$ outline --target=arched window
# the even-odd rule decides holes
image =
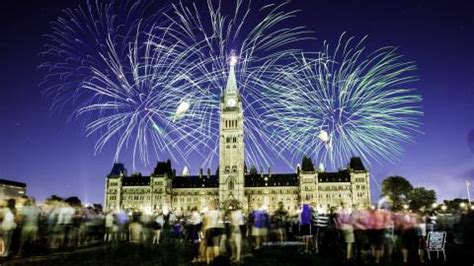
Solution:
[[[234,135],[233,140],[233,142],[236,143],[237,141],[237,139]]]
[[[233,180],[230,180],[228,184],[228,189],[230,190],[234,190],[234,184]]]

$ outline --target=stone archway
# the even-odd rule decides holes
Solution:
[[[223,206],[223,210],[232,210],[238,208],[242,208],[242,204],[239,201],[232,197],[230,197],[223,203],[222,208]]]

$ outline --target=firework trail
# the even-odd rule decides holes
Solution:
[[[412,74],[416,66],[411,62],[404,62],[393,47],[381,48],[367,55],[364,45],[365,37],[358,42],[352,38],[346,39],[343,33],[337,46],[332,50],[326,42],[322,53],[303,54],[292,67],[282,70],[280,75],[276,77],[271,89],[265,97],[273,100],[267,103],[265,117],[268,132],[272,132],[274,142],[298,159],[303,155],[311,156],[320,162],[333,168],[345,166],[352,156],[361,156],[366,162],[383,160],[394,161],[402,154],[400,143],[410,141],[414,133],[418,131],[418,119],[421,114],[419,103],[422,98],[406,85],[417,78]]]
[[[137,160],[147,164],[152,153],[159,159],[171,158],[178,162],[184,161],[194,153],[204,158],[203,167],[212,165],[218,154],[219,101],[228,76],[228,58],[233,50],[239,57],[236,71],[238,86],[243,100],[246,162],[258,166],[270,166],[275,153],[286,159],[285,150],[294,156],[287,163],[304,155],[309,155],[331,166],[343,166],[353,154],[361,156],[366,160],[396,159],[401,151],[399,143],[410,139],[418,124],[416,119],[421,113],[418,109],[419,96],[400,86],[414,79],[411,73],[415,66],[411,63],[399,63],[400,57],[393,48],[383,48],[364,58],[363,40],[353,47],[353,40],[342,42],[332,52],[326,44],[322,53],[306,54],[294,48],[299,41],[309,39],[309,32],[302,27],[287,27],[297,12],[288,8],[287,3],[260,6],[250,1],[225,2],[208,0],[203,9],[202,2],[178,2],[163,9],[154,6],[152,1],[119,1],[107,3],[90,0],[85,5],[64,11],[64,15],[52,24],[52,33],[46,36],[45,54],[49,60],[40,66],[47,71],[43,85],[53,113],[74,107],[71,118],[82,118],[87,135],[97,136],[96,153],[108,146],[115,147],[115,161],[123,157],[124,150],[131,148],[134,168]]]
[[[309,32],[303,27],[286,27],[298,12],[294,10],[288,10],[288,3],[259,5],[249,1],[224,1],[231,6],[225,6],[223,1],[216,1],[208,0],[206,7],[199,6],[197,2],[182,2],[172,5],[172,11],[167,16],[172,23],[168,29],[173,38],[169,39],[169,43],[184,47],[195,52],[199,57],[202,72],[206,75],[210,83],[210,93],[214,98],[214,103],[209,108],[211,136],[209,147],[216,147],[210,154],[205,163],[210,164],[218,154],[219,103],[220,97],[225,86],[228,74],[228,58],[231,53],[235,53],[239,58],[236,67],[236,73],[239,90],[242,97],[244,111],[245,151],[245,162],[258,166],[270,166],[275,153],[268,134],[261,129],[263,126],[260,117],[265,99],[263,92],[269,88],[268,83],[287,63],[289,58],[293,59],[295,54],[300,51],[294,48],[296,43],[302,40],[309,39]]]
[[[176,45],[164,45],[163,40],[167,35],[167,31],[163,30],[156,36],[149,32],[164,20],[158,16],[158,11],[147,14],[152,6],[149,2],[119,1],[105,4],[99,1],[90,1],[85,5],[72,10],[66,10],[64,16],[52,24],[53,32],[47,36],[46,55],[50,60],[42,65],[48,72],[43,83],[46,97],[52,101],[52,110],[56,112],[64,110],[69,104],[74,109],[72,118],[82,118],[87,135],[97,135],[97,141],[95,146],[96,152],[100,152],[107,144],[116,146],[114,160],[118,161],[124,149],[131,148],[134,169],[138,158],[142,163],[148,164],[150,154],[154,153],[158,159],[185,159],[193,152],[198,152],[195,143],[201,141],[204,135],[202,125],[208,116],[204,107],[211,102],[205,91],[202,75],[197,72],[200,62],[196,61],[192,51],[179,49]]]

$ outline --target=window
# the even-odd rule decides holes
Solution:
[[[228,189],[230,190],[234,190],[234,184],[233,180],[230,180],[228,184]]]

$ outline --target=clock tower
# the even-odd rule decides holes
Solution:
[[[233,55],[230,57],[228,77],[226,87],[221,97],[220,106],[219,165],[219,202],[221,206],[226,206],[244,203],[244,146],[243,123],[243,112],[241,98],[238,90],[234,67],[237,62],[237,57]]]

